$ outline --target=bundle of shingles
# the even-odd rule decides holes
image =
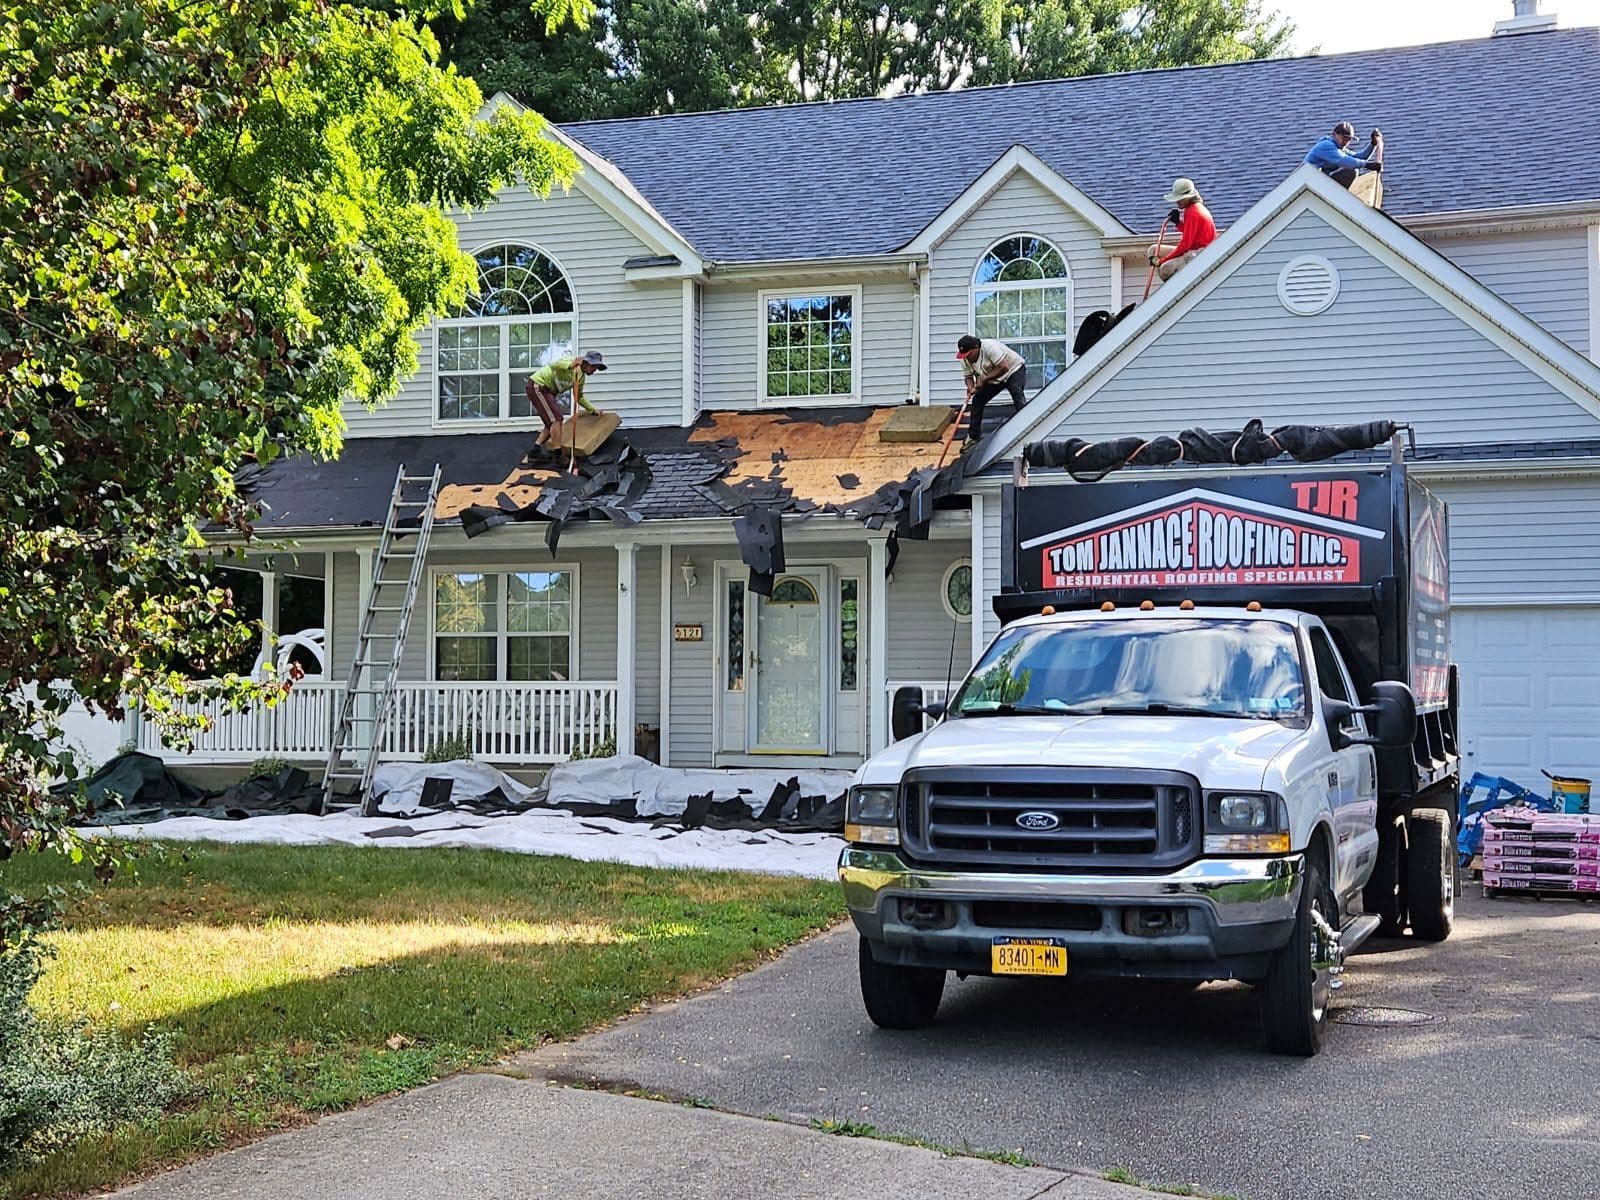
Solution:
[[[1533,892],[1600,893],[1600,815],[1548,813],[1525,807],[1495,810],[1486,815],[1482,851],[1483,884],[1487,895],[1503,889]]]

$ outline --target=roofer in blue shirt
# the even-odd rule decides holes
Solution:
[[[1341,121],[1333,129],[1330,135],[1322,138],[1312,147],[1303,161],[1318,168],[1348,189],[1361,170],[1382,172],[1383,140],[1381,132],[1374,127],[1366,152],[1359,156],[1349,153],[1346,148],[1354,142],[1357,136],[1353,125],[1347,121]]]

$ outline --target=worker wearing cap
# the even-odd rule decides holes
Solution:
[[[1217,238],[1215,223],[1192,179],[1180,177],[1175,180],[1171,190],[1164,197],[1165,201],[1177,206],[1169,218],[1177,227],[1179,234],[1178,244],[1170,252],[1160,240],[1148,249],[1147,256],[1152,265],[1156,265],[1161,280],[1166,281]]]
[[[1342,121],[1333,127],[1331,134],[1319,140],[1310,150],[1303,161],[1318,168],[1348,189],[1361,170],[1381,171],[1383,140],[1381,132],[1374,128],[1366,152],[1359,156],[1349,153],[1347,149],[1357,137],[1354,126],[1348,121]]]
[[[1009,392],[1014,410],[1020,410],[1026,403],[1027,369],[1023,357],[1003,341],[979,338],[970,334],[959,338],[956,358],[962,362],[967,392],[969,421],[964,445],[969,447],[981,440],[984,409],[989,401],[1003,391]]]
[[[560,428],[563,417],[558,398],[570,389],[574,402],[574,416],[578,405],[591,414],[598,411],[584,396],[584,380],[590,375],[607,369],[600,352],[591,350],[580,354],[558,357],[534,372],[529,378],[525,390],[532,407],[544,423],[544,429],[538,440],[543,443],[552,432]]]

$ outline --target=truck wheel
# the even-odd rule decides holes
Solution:
[[[946,972],[940,969],[902,966],[877,962],[867,938],[859,939],[859,972],[862,997],[870,1019],[881,1029],[919,1029],[932,1022],[942,997]]]
[[[1331,928],[1338,919],[1337,906],[1325,881],[1323,865],[1313,857],[1308,863],[1293,931],[1286,945],[1273,953],[1269,961],[1268,972],[1258,988],[1268,1048],[1272,1053],[1310,1057],[1319,1051],[1326,1031],[1331,993],[1332,971],[1326,967],[1318,969],[1315,963],[1326,958],[1319,921]]]
[[[1417,809],[1408,816],[1409,848],[1406,857],[1406,887],[1413,935],[1421,941],[1443,942],[1452,931],[1458,869],[1452,836],[1452,821],[1449,813],[1440,809]]]
[[[1378,935],[1386,937],[1399,937],[1404,931],[1406,920],[1405,874],[1405,827],[1398,821],[1379,830],[1379,843],[1373,872],[1363,890],[1363,907],[1366,912],[1377,915],[1380,919]]]

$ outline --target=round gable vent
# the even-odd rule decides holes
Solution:
[[[1316,316],[1331,306],[1339,293],[1339,275],[1333,265],[1325,258],[1315,255],[1307,255],[1294,258],[1285,265],[1278,278],[1277,289],[1281,303],[1291,313],[1303,316]]]

